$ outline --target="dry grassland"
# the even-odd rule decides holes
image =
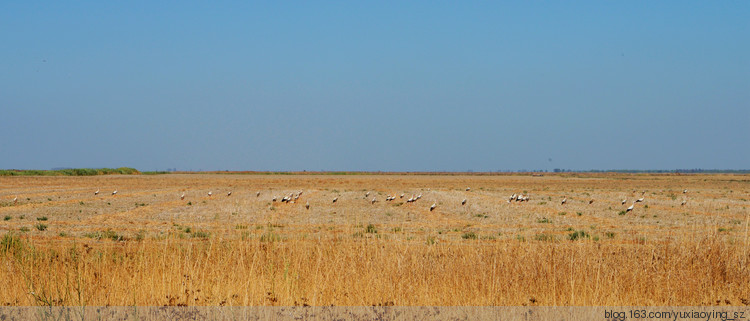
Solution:
[[[0,305],[428,305],[750,305],[750,283],[748,226],[750,201],[750,175],[679,175],[579,174],[533,176],[317,175],[238,175],[174,174],[149,176],[41,177],[0,177]],[[271,201],[297,191],[304,192],[294,205]],[[506,202],[513,193],[531,196],[529,202]],[[645,198],[629,213],[622,212],[639,197]],[[404,203],[408,197],[423,194],[416,203]],[[387,195],[397,195],[395,201],[385,201]]]

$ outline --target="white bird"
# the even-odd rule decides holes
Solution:
[[[563,205],[567,202],[567,198],[565,198],[561,201],[561,205]]]
[[[100,191],[98,190],[100,189],[97,189],[94,194],[97,195],[98,195]]]
[[[419,194],[416,199],[417,199],[417,200],[422,198],[422,194]]]
[[[627,199],[623,199],[621,203],[623,206],[627,201]]]
[[[685,200],[683,200],[681,204],[681,206],[684,206],[685,205],[687,201]]]
[[[465,205],[467,201],[466,199],[463,199],[461,203],[461,205]]]
[[[256,194],[256,197],[259,197],[261,192],[259,190]]]
[[[227,196],[231,196],[232,192],[230,190],[227,194]]]
[[[516,200],[517,196],[515,193],[511,195],[509,199],[509,202],[512,201]]]
[[[369,190],[367,193],[366,191],[365,197],[368,197],[370,194]]]
[[[13,203],[16,204],[17,202],[18,197],[16,195],[13,200]]]
[[[277,197],[275,195],[272,199],[272,202],[276,202],[277,201]]]
[[[639,198],[641,199],[638,199],[634,202],[643,202],[644,200],[644,198]]]
[[[338,198],[339,197],[335,197],[332,202],[332,203],[336,203]]]
[[[117,190],[114,190],[112,193],[112,195],[116,195],[117,194]]]
[[[209,198],[210,197],[212,196],[212,192],[210,190],[208,193]]]
[[[375,197],[371,200],[371,204],[373,204],[377,201]]]
[[[634,209],[635,201],[631,206],[626,209],[626,212],[629,212],[633,210]]]
[[[433,203],[430,208],[430,211],[433,211],[436,207],[436,203]]]
[[[468,187],[467,186],[466,191],[470,191],[471,189],[472,188]]]
[[[685,189],[684,188],[683,193],[687,193],[687,189]]]
[[[307,201],[305,206],[307,210],[308,209],[310,208],[310,206],[309,201]]]
[[[404,194],[405,195],[403,192],[400,196],[400,198],[404,198]]]
[[[181,200],[184,200],[185,197],[185,193],[183,192],[181,196]]]

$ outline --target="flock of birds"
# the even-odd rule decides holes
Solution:
[[[302,191],[296,192],[290,193],[282,198],[280,202],[284,203],[295,204],[304,192]],[[513,193],[507,201],[508,203],[517,202],[528,202],[530,199],[529,195],[517,194]],[[631,205],[624,211],[628,212],[633,211],[636,203],[645,202],[643,195],[647,192],[644,190],[641,194],[641,198],[633,200]],[[408,203],[413,203],[422,198],[422,194],[417,195],[413,195],[405,201]],[[388,194],[385,201],[392,201],[396,199],[397,196]],[[436,209],[437,205],[437,200],[430,206],[429,210],[432,211]],[[565,195],[561,201],[561,205],[565,205],[569,199]],[[377,202],[377,198],[373,197],[369,203],[374,204]],[[461,202],[462,206],[466,205],[468,199],[464,198]],[[309,209],[311,204],[307,200],[304,208]],[[186,195],[184,191],[179,198],[184,201]],[[18,196],[16,195],[13,200],[13,205],[17,204]],[[620,201],[623,206],[628,202],[627,198]],[[116,188],[110,195],[114,196],[119,192]],[[369,198],[370,193],[369,191],[364,194],[365,199]],[[331,202],[335,204],[338,200],[338,197],[334,197]],[[207,192],[209,198],[213,196],[212,190]],[[688,202],[685,198],[681,203],[682,207]],[[398,198],[402,199],[405,197],[405,193],[401,193]],[[100,195],[100,191],[98,188],[94,193],[94,195]],[[256,197],[260,197],[261,191],[256,191]],[[277,202],[278,198],[274,195],[272,202]],[[589,205],[594,203],[594,199],[590,199],[588,202]],[[232,196],[232,191],[227,192],[227,197]],[[683,194],[687,194],[687,189],[683,189]],[[465,190],[469,191],[471,190],[468,186]],[[637,191],[632,191],[634,195]]]

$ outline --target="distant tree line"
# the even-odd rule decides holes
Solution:
[[[105,175],[120,174],[125,175],[142,174],[136,168],[121,167],[119,168],[69,168],[49,170],[0,170],[0,176],[84,176]]]

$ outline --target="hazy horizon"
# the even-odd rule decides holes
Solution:
[[[476,171],[560,169],[585,170],[640,169],[749,169],[750,153],[750,6],[749,2],[499,3],[394,3],[390,2],[322,3],[135,2],[121,3],[39,1],[0,3],[1,66],[0,169],[34,169],[132,166],[143,171],[157,170],[336,171]]]

